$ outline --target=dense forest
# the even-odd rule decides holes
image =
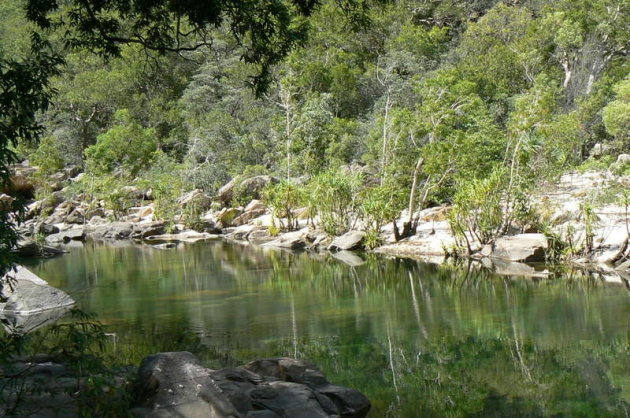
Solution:
[[[116,57],[103,57],[80,48],[63,48],[63,31],[47,30],[50,43],[63,51],[64,66],[51,82],[55,92],[52,106],[37,116],[46,129],[38,143],[23,140],[15,151],[37,168],[42,182],[37,198],[44,199],[52,193],[44,180],[66,166],[78,166],[86,175],[63,191],[68,195],[81,195],[119,213],[125,213],[130,185],[152,193],[157,217],[167,220],[176,216],[175,202],[185,191],[197,188],[210,195],[232,178],[265,173],[284,180],[266,192],[268,204],[290,214],[292,208],[306,206],[326,217],[319,206],[335,203],[362,214],[367,228],[376,231],[407,208],[409,213],[437,203],[456,204],[451,219],[456,229],[475,229],[482,242],[498,234],[515,218],[528,216],[527,194],[541,182],[581,165],[609,167],[615,155],[626,150],[630,128],[630,85],[628,55],[630,35],[630,3],[626,0],[400,1],[373,4],[362,23],[352,22],[333,1],[325,1],[304,24],[308,35],[282,59],[270,66],[264,87],[253,81],[260,77],[260,66],[253,64],[227,24],[214,29],[207,47],[175,53],[157,53],[132,43],[121,45]],[[0,4],[0,56],[28,56],[30,23],[25,20],[22,0],[10,0]],[[332,219],[324,226],[330,234],[348,230],[342,220]],[[413,234],[413,214],[399,235]]]

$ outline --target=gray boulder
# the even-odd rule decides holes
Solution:
[[[546,237],[543,234],[533,233],[501,237],[496,240],[490,257],[517,262],[535,262],[544,261],[546,252],[548,245]]]
[[[87,235],[84,228],[76,228],[49,235],[46,238],[46,242],[54,244],[61,243],[67,243],[74,240],[79,241],[84,241]]]
[[[331,251],[349,251],[362,249],[364,245],[365,232],[361,231],[349,231],[343,235],[335,238],[331,244],[328,248]]]
[[[305,248],[308,244],[308,233],[304,231],[300,230],[301,231],[296,231],[285,233],[281,235],[270,241],[263,243],[262,246],[272,247],[295,250],[300,250]]]
[[[3,286],[0,298],[5,303],[0,303],[0,312],[3,314],[32,314],[56,308],[60,308],[73,305],[75,303],[73,299],[64,292],[51,286],[46,282],[22,266],[18,266],[16,270],[8,273],[1,279],[3,283],[11,282],[12,286]]]
[[[319,369],[312,365],[301,361],[287,358],[275,358],[256,361],[240,367],[215,370],[204,368],[196,357],[187,352],[158,353],[144,359],[138,373],[137,407],[133,411],[137,416],[152,417],[199,417],[203,416],[232,417],[326,417],[334,416],[364,417],[370,409],[370,401],[356,390],[331,384]]]
[[[37,243],[31,239],[25,239],[20,241],[19,241],[17,246],[11,252],[21,257],[38,257],[42,256],[46,257],[50,257],[63,254],[65,252],[58,248],[51,246],[45,245],[41,245]]]

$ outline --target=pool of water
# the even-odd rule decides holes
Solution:
[[[586,275],[566,273],[543,280],[500,277],[470,266],[437,266],[415,261],[364,255],[365,264],[353,267],[325,255],[285,252],[218,241],[165,250],[125,243],[106,245],[89,243],[59,258],[31,262],[32,271],[72,295],[84,310],[95,312],[114,340],[121,360],[136,361],[148,354],[168,350],[188,350],[199,356],[210,368],[241,364],[261,357],[281,355],[302,358],[320,366],[332,382],[360,389],[373,401],[372,416],[513,416],[517,415],[620,416],[630,412],[630,293],[621,285],[608,285]]]

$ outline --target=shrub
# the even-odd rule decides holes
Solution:
[[[399,215],[402,209],[401,205],[400,192],[394,188],[389,186],[376,186],[362,191],[360,197],[360,204],[359,208],[361,216],[364,222],[366,231],[366,246],[369,248],[374,248],[380,244],[380,231],[383,225],[388,222],[396,219]]]
[[[359,202],[357,198],[361,183],[360,175],[349,173],[345,173],[338,170],[329,170],[322,173],[313,178],[309,184],[310,200],[312,203],[314,212],[316,212],[324,230],[331,235],[339,235],[346,232],[352,228],[357,218],[356,216]]]
[[[304,202],[304,190],[299,186],[288,181],[282,181],[278,183],[267,185],[263,191],[263,200],[267,206],[271,208],[273,218],[278,220],[282,229],[292,230],[296,229],[298,224],[295,214],[295,210],[299,208]],[[286,225],[283,220],[283,219],[286,219]]]

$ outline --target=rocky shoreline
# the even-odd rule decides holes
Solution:
[[[0,407],[0,414],[14,416],[54,416],[75,417],[103,413],[109,416],[123,415],[141,417],[297,417],[338,417],[357,418],[367,416],[371,406],[370,402],[360,391],[330,383],[317,367],[309,363],[289,358],[272,358],[257,360],[241,366],[216,370],[205,368],[196,356],[188,352],[164,352],[145,357],[139,367],[128,367],[120,370],[87,375],[54,356],[44,354],[14,358],[9,365],[0,365],[0,398],[4,401]]]
[[[338,259],[355,266],[361,263],[361,258],[346,251],[365,250],[365,235],[359,221],[356,228],[339,237],[328,236],[319,225],[318,220],[308,217],[305,210],[296,210],[297,228],[292,231],[279,232],[277,226],[282,220],[275,219],[261,199],[262,189],[277,180],[269,176],[256,176],[241,180],[233,180],[221,188],[215,196],[208,196],[198,189],[182,194],[177,203],[182,213],[193,206],[196,210],[192,225],[187,225],[182,216],[171,222],[156,221],[156,211],[151,190],[143,191],[130,186],[126,192],[136,205],[128,208],[125,215],[116,217],[103,202],[88,203],[86,196],[79,195],[64,201],[65,184],[75,182],[84,174],[72,169],[67,169],[54,177],[52,197],[29,203],[25,222],[19,228],[23,238],[16,252],[23,256],[52,256],[63,252],[65,246],[76,245],[88,239],[103,241],[132,240],[161,249],[169,249],[185,243],[222,239],[243,243],[290,250],[328,251]],[[547,270],[532,267],[530,263],[542,263],[553,258],[558,259],[559,243],[574,249],[583,248],[587,239],[592,242],[591,250],[564,255],[562,262],[602,272],[614,281],[630,283],[628,208],[613,197],[620,189],[630,184],[630,178],[617,176],[607,171],[568,173],[542,188],[531,198],[532,206],[546,223],[545,231],[533,224],[513,225],[506,235],[485,246],[476,244],[474,236],[466,231],[473,249],[470,259],[501,274],[543,277],[548,274]],[[396,241],[392,222],[381,228],[381,245],[372,251],[390,256],[415,258],[439,264],[457,252],[462,238],[454,235],[448,220],[449,206],[439,206],[425,209],[416,214],[419,222],[414,236]],[[34,168],[25,166],[15,171],[22,184],[27,184]],[[248,197],[247,205],[239,206],[234,204],[236,192]],[[403,211],[397,223],[400,229],[409,215]],[[590,208],[590,218],[585,217],[586,205]]]

